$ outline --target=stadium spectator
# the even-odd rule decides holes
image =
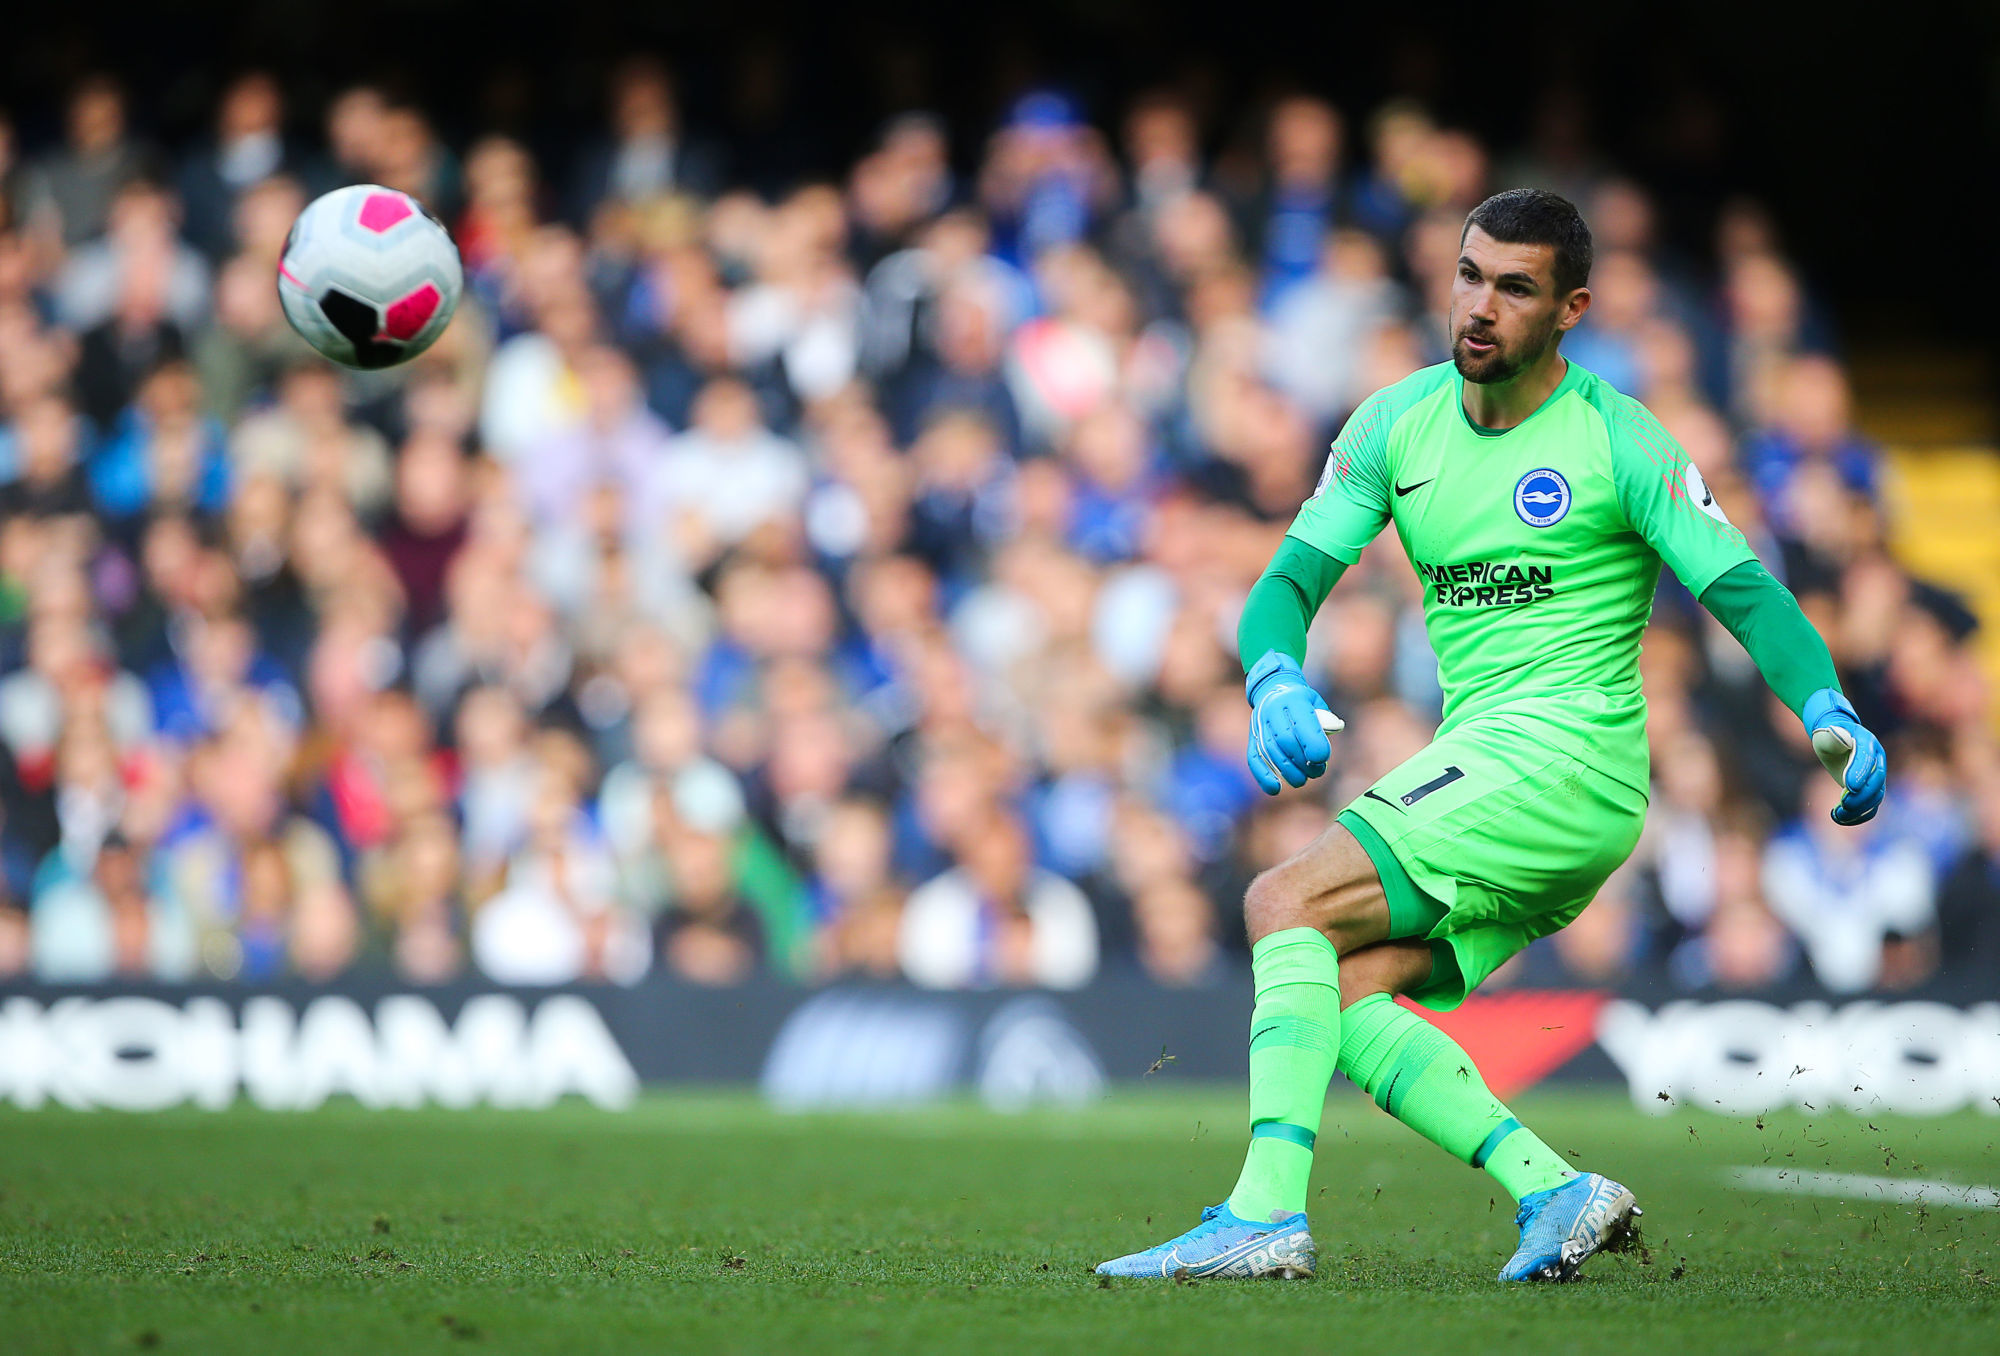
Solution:
[[[135,179],[121,186],[110,204],[105,230],[72,250],[52,284],[57,312],[67,328],[84,333],[125,312],[136,296],[157,287],[157,303],[165,320],[182,336],[192,333],[210,310],[210,271],[199,253],[179,237],[179,207],[167,190],[149,180]]]
[[[188,335],[170,314],[171,263],[157,248],[145,248],[120,263],[111,315],[81,335],[74,382],[80,407],[100,432],[110,432],[119,421],[143,380],[154,370],[183,360],[188,350]]]
[[[662,963],[672,973],[702,985],[739,982],[753,971],[774,939],[768,939],[762,915],[749,896],[736,845],[742,811],[718,793],[723,783],[707,777],[682,778],[673,795],[657,797],[658,841],[670,874],[670,902],[654,922],[656,942]],[[713,780],[716,791],[689,784]],[[784,947],[789,938],[775,939]]]
[[[407,982],[436,984],[457,977],[465,962],[467,919],[457,829],[447,815],[430,811],[402,823],[387,848],[360,872],[368,921],[396,974]]]
[[[188,240],[213,262],[219,262],[244,242],[236,236],[236,212],[241,195],[278,174],[296,171],[295,156],[284,140],[284,97],[278,81],[267,71],[250,71],[238,77],[224,91],[217,110],[214,139],[183,158],[176,184],[184,213],[183,231]]]
[[[1972,977],[1987,985],[2000,967],[2000,770],[1988,765],[1976,774],[1973,805],[1975,832],[1972,845],[1952,867],[1940,886],[1938,905],[1939,926],[1938,953],[1945,973]]]
[[[1884,980],[1898,978],[1889,967],[1892,941],[1916,939],[1935,926],[1934,881],[1930,864],[1916,843],[1889,835],[1882,824],[1844,833],[1826,817],[1840,790],[1832,782],[1813,781],[1804,797],[1801,820],[1780,832],[1766,852],[1762,884],[1774,912],[1798,936],[1816,977],[1829,988],[1842,993],[1865,990]]]
[[[1273,305],[1264,364],[1274,384],[1298,403],[1320,429],[1330,431],[1373,389],[1363,386],[1359,369],[1368,342],[1376,330],[1400,318],[1408,304],[1403,288],[1390,277],[1388,257],[1377,241],[1363,232],[1349,229],[1328,235],[1316,270],[1297,279]]]
[[[1718,906],[1722,892],[1717,866],[1720,833],[1726,821],[1743,819],[1746,809],[1724,805],[1723,763],[1711,740],[1696,730],[1680,729],[1657,741],[1654,769],[1654,794],[1643,834],[1631,860],[1662,915],[1653,919],[1651,946],[1669,953],[1684,936],[1702,931]]]
[[[246,699],[255,699],[270,715],[296,732],[304,716],[300,696],[282,666],[259,646],[255,631],[240,614],[189,617],[171,633],[172,657],[148,675],[156,729],[161,737],[189,744],[219,732]]]
[[[234,424],[249,406],[275,387],[280,374],[309,355],[305,346],[284,319],[275,288],[270,285],[271,261],[245,252],[223,264],[216,284],[214,313],[195,337],[189,356],[200,376],[206,411],[226,424]],[[296,200],[296,193],[284,192],[286,200]]]
[[[1732,826],[1719,833],[1715,844],[1716,900],[1700,932],[1684,941],[1668,958],[1668,973],[1682,987],[1695,989],[1713,986],[1728,990],[1755,990],[1784,980],[1796,972],[1799,948],[1796,941],[1764,901],[1760,880],[1759,843],[1756,833]]]
[[[909,242],[910,235],[951,202],[955,192],[949,154],[948,131],[940,120],[924,112],[910,112],[893,119],[884,130],[878,150],[858,161],[848,184],[853,225],[849,254],[862,268],[872,266],[893,250]]]
[[[229,485],[229,468],[221,425],[201,411],[199,380],[189,365],[176,361],[156,368],[142,380],[129,406],[90,462],[90,482],[99,509],[113,524],[126,522],[149,510],[185,510],[213,516],[225,509]]]
[[[732,293],[728,308],[729,346],[736,365],[745,369],[773,369],[781,373],[793,397],[806,404],[835,393],[855,375],[859,360],[857,334],[860,291],[849,273],[845,259],[846,218],[839,198],[830,188],[807,188],[799,191],[766,215],[756,233],[752,280]]]
[[[645,505],[651,522],[672,524],[690,565],[710,565],[725,547],[739,543],[756,529],[796,510],[807,489],[807,465],[796,444],[764,427],[753,391],[742,381],[721,378],[704,387],[696,402],[691,428],[667,441]]]
[[[962,585],[975,577],[992,545],[1006,531],[1010,514],[1013,472],[995,427],[978,413],[952,410],[935,418],[909,449],[913,479],[908,514],[909,549],[952,585]]]
[[[67,874],[41,888],[31,914],[33,965],[37,977],[53,983],[90,983],[114,979],[184,981],[197,974],[196,937],[188,920],[171,900],[160,897],[147,881],[148,863],[132,844],[115,835],[106,839],[85,874]]]
[[[275,383],[276,403],[243,415],[228,440],[229,459],[233,473],[245,477],[274,477],[294,496],[309,489],[328,489],[343,495],[359,515],[372,518],[390,497],[392,481],[390,449],[379,431],[348,419],[339,376],[321,360],[305,358],[288,365]]]
[[[287,805],[283,777],[293,746],[293,733],[256,702],[237,702],[215,731],[192,748],[187,765],[192,796],[179,822],[159,847],[166,888],[199,933],[203,967],[219,978],[266,981],[295,970],[308,978],[327,979],[352,961],[358,942],[350,897],[342,875],[338,845],[327,831]]]
[[[1203,178],[1197,120],[1189,104],[1171,91],[1161,90],[1141,95],[1127,110],[1123,124],[1123,144],[1127,162],[1127,198],[1142,230],[1163,210],[1197,189]]]
[[[447,577],[453,564],[469,538],[472,501],[471,472],[457,443],[435,432],[418,431],[406,441],[395,469],[395,495],[388,523],[380,530],[383,552],[400,588],[407,634],[426,635],[443,617]]]
[[[574,427],[581,422],[581,404],[574,399],[574,364],[595,341],[600,317],[584,280],[580,244],[572,234],[559,228],[542,228],[524,249],[519,269],[518,300],[532,326],[514,334],[496,348],[486,375],[478,432],[483,450],[503,463],[514,463],[539,439]]]
[[[998,984],[1074,988],[1088,981],[1096,971],[1099,957],[1096,925],[1088,901],[1074,885],[1033,865],[1031,840],[1019,821],[1005,811],[992,807],[969,824],[955,847],[956,866],[918,887],[909,898],[901,927],[899,953],[905,975],[917,984],[934,988],[983,987]]]
[[[1833,360],[1820,354],[1792,358],[1775,377],[1770,425],[1745,439],[1741,451],[1743,469],[1757,490],[1769,520],[1782,537],[1812,546],[1816,502],[1830,492],[1842,492],[1872,502],[1877,493],[1876,450],[1852,429],[1851,399],[1844,373]]]
[[[911,442],[940,415],[956,412],[976,414],[989,424],[1011,455],[1022,452],[1021,418],[1002,370],[1005,338],[1005,298],[991,280],[969,276],[947,283],[937,300],[932,351],[917,355],[885,386],[884,399],[893,429],[901,442]]]
[[[1011,263],[1027,266],[1045,252],[1082,241],[1109,206],[1117,183],[1102,136],[1082,118],[1070,98],[1046,89],[1024,94],[1011,109],[1005,125],[995,133],[977,191],[994,227],[994,252]]]
[[[375,136],[373,182],[408,193],[441,219],[450,219],[458,212],[463,186],[456,158],[442,145],[424,111],[412,105],[392,102],[382,110]]]
[[[307,178],[315,195],[343,186],[373,181],[379,167],[382,127],[387,101],[379,88],[361,84],[341,91],[326,104],[323,121],[323,151],[314,161]]]
[[[497,310],[504,306],[523,252],[541,221],[538,173],[533,156],[518,142],[506,137],[488,136],[473,147],[466,160],[467,207],[453,230],[470,290]]]
[[[149,171],[151,156],[147,147],[129,134],[125,93],[116,79],[101,73],[85,77],[71,92],[66,113],[64,146],[39,160],[26,185],[27,210],[22,217],[30,223],[46,213],[65,247],[93,240],[105,230],[117,192]]]
[[[503,983],[552,984],[588,979],[633,983],[651,967],[645,921],[619,902],[615,864],[580,799],[588,774],[588,755],[572,736],[550,732],[541,736],[523,782],[527,800],[508,836],[512,840],[500,891],[480,906],[472,925],[472,951],[482,971]]]
[[[17,408],[10,428],[13,478],[0,487],[0,516],[38,519],[90,513],[92,502],[81,453],[85,433],[70,403],[59,394],[48,392],[32,397]]]
[[[25,663],[0,680],[0,736],[11,760],[9,771],[17,785],[47,787],[67,718],[87,703],[118,750],[142,749],[158,727],[158,713],[146,685],[135,675],[118,667],[83,617],[51,605],[58,588],[74,597],[80,584],[59,565],[44,566],[43,578],[61,581],[41,584],[40,613],[29,622],[25,639]]]
[[[639,203],[667,193],[683,193],[699,198],[712,196],[722,185],[720,157],[714,148],[688,135],[681,125],[672,76],[656,58],[641,56],[626,61],[613,72],[607,87],[610,136],[602,143],[586,147],[578,158],[569,206],[570,219],[581,226],[605,201]]]
[[[1325,236],[1335,224],[1338,213],[1344,128],[1338,111],[1322,99],[1294,95],[1281,101],[1271,112],[1266,141],[1267,181],[1261,195],[1248,207],[1249,235],[1262,266],[1261,306],[1268,311],[1316,270]]]
[[[877,978],[893,977],[899,970],[898,935],[906,891],[895,877],[891,861],[892,831],[887,809],[878,801],[853,795],[830,806],[813,854],[815,874],[806,882],[814,918],[814,972],[823,977],[854,974]]]
[[[551,432],[527,446],[513,477],[533,528],[545,531],[574,523],[583,515],[585,499],[601,489],[609,492],[626,512],[625,532],[635,538],[656,528],[646,517],[667,462],[670,429],[643,405],[636,373],[625,355],[611,346],[595,346],[580,355],[575,366],[584,412],[581,424]]]

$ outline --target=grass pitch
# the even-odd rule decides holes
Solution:
[[[149,1349],[198,1352],[603,1351],[1230,1351],[1743,1350],[2000,1350],[2000,1213],[1945,1194],[1920,1203],[1762,1191],[1729,1183],[1738,1167],[1994,1185],[2000,1178],[2000,1118],[1970,1114],[1934,1121],[1788,1116],[1738,1121],[1695,1112],[1643,1118],[1621,1098],[1552,1093],[1521,1098],[1516,1108],[1560,1149],[1633,1185],[1644,1207],[1649,1257],[1602,1257],[1571,1287],[1500,1287],[1492,1277],[1512,1246],[1511,1204],[1483,1175],[1456,1164],[1343,1088],[1329,1109],[1312,1191],[1321,1273],[1315,1283],[1098,1283],[1089,1266],[1182,1229],[1232,1182],[1242,1146],[1240,1091],[1176,1088],[1161,1077],[1083,1112],[1001,1116],[962,1106],[891,1116],[777,1116],[742,1095],[654,1097],[623,1116],[569,1104],[548,1112],[175,1112],[149,1116],[0,1110],[0,1350],[16,1353]]]

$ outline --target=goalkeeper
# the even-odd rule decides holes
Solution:
[[[1394,997],[1448,1011],[1527,944],[1572,922],[1637,842],[1647,806],[1649,768],[1638,656],[1662,561],[1741,642],[1845,792],[1831,816],[1845,826],[1871,819],[1885,794],[1885,753],[1842,694],[1828,650],[1789,594],[1758,562],[1682,450],[1643,406],[1561,355],[1560,339],[1589,309],[1590,234],[1573,205],[1549,192],[1514,189],[1483,201],[1465,221],[1449,319],[1452,359],[1373,394],[1350,417],[1310,498],[1246,602],[1238,635],[1252,710],[1249,766],[1267,794],[1323,774],[1337,722],[1300,671],[1309,621],[1362,549],[1392,521],[1424,588],[1425,617],[1446,700],[1435,741],[1354,800],[1313,844],[1254,880],[1244,902],[1256,990],[1250,1037],[1250,1146],[1234,1191],[1186,1234],[1097,1268],[1110,1276],[1311,1276],[1315,1253],[1303,1208],[1325,1093],[1337,1069],[1420,1135],[1496,1179],[1519,1203],[1520,1247],[1499,1273],[1503,1281],[1568,1280],[1592,1254],[1625,1241],[1639,1212],[1629,1189],[1597,1172],[1578,1173],[1494,1097],[1463,1050]]]

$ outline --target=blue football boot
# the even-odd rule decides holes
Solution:
[[[1521,1232],[1519,1248],[1499,1273],[1502,1282],[1537,1281],[1566,1282],[1574,1279],[1585,1262],[1600,1251],[1619,1251],[1637,1241],[1636,1219],[1642,1214],[1632,1193],[1621,1184],[1594,1172],[1578,1176],[1558,1186],[1528,1195],[1520,1201],[1515,1221]]]
[[[1311,1279],[1315,1270],[1315,1247],[1303,1212],[1260,1223],[1238,1217],[1224,1203],[1202,1209],[1201,1222],[1188,1232],[1145,1251],[1106,1261],[1094,1270],[1105,1276],[1199,1279],[1215,1277],[1242,1278]]]

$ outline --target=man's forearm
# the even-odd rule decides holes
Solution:
[[[1275,650],[1303,663],[1308,626],[1347,566],[1340,561],[1292,537],[1287,537],[1246,598],[1238,628],[1239,658],[1247,674],[1266,653]]]
[[[1730,570],[1707,587],[1699,601],[1741,642],[1773,691],[1796,714],[1802,714],[1807,697],[1826,689],[1840,690],[1831,653],[1790,592],[1760,564],[1751,560]]]

